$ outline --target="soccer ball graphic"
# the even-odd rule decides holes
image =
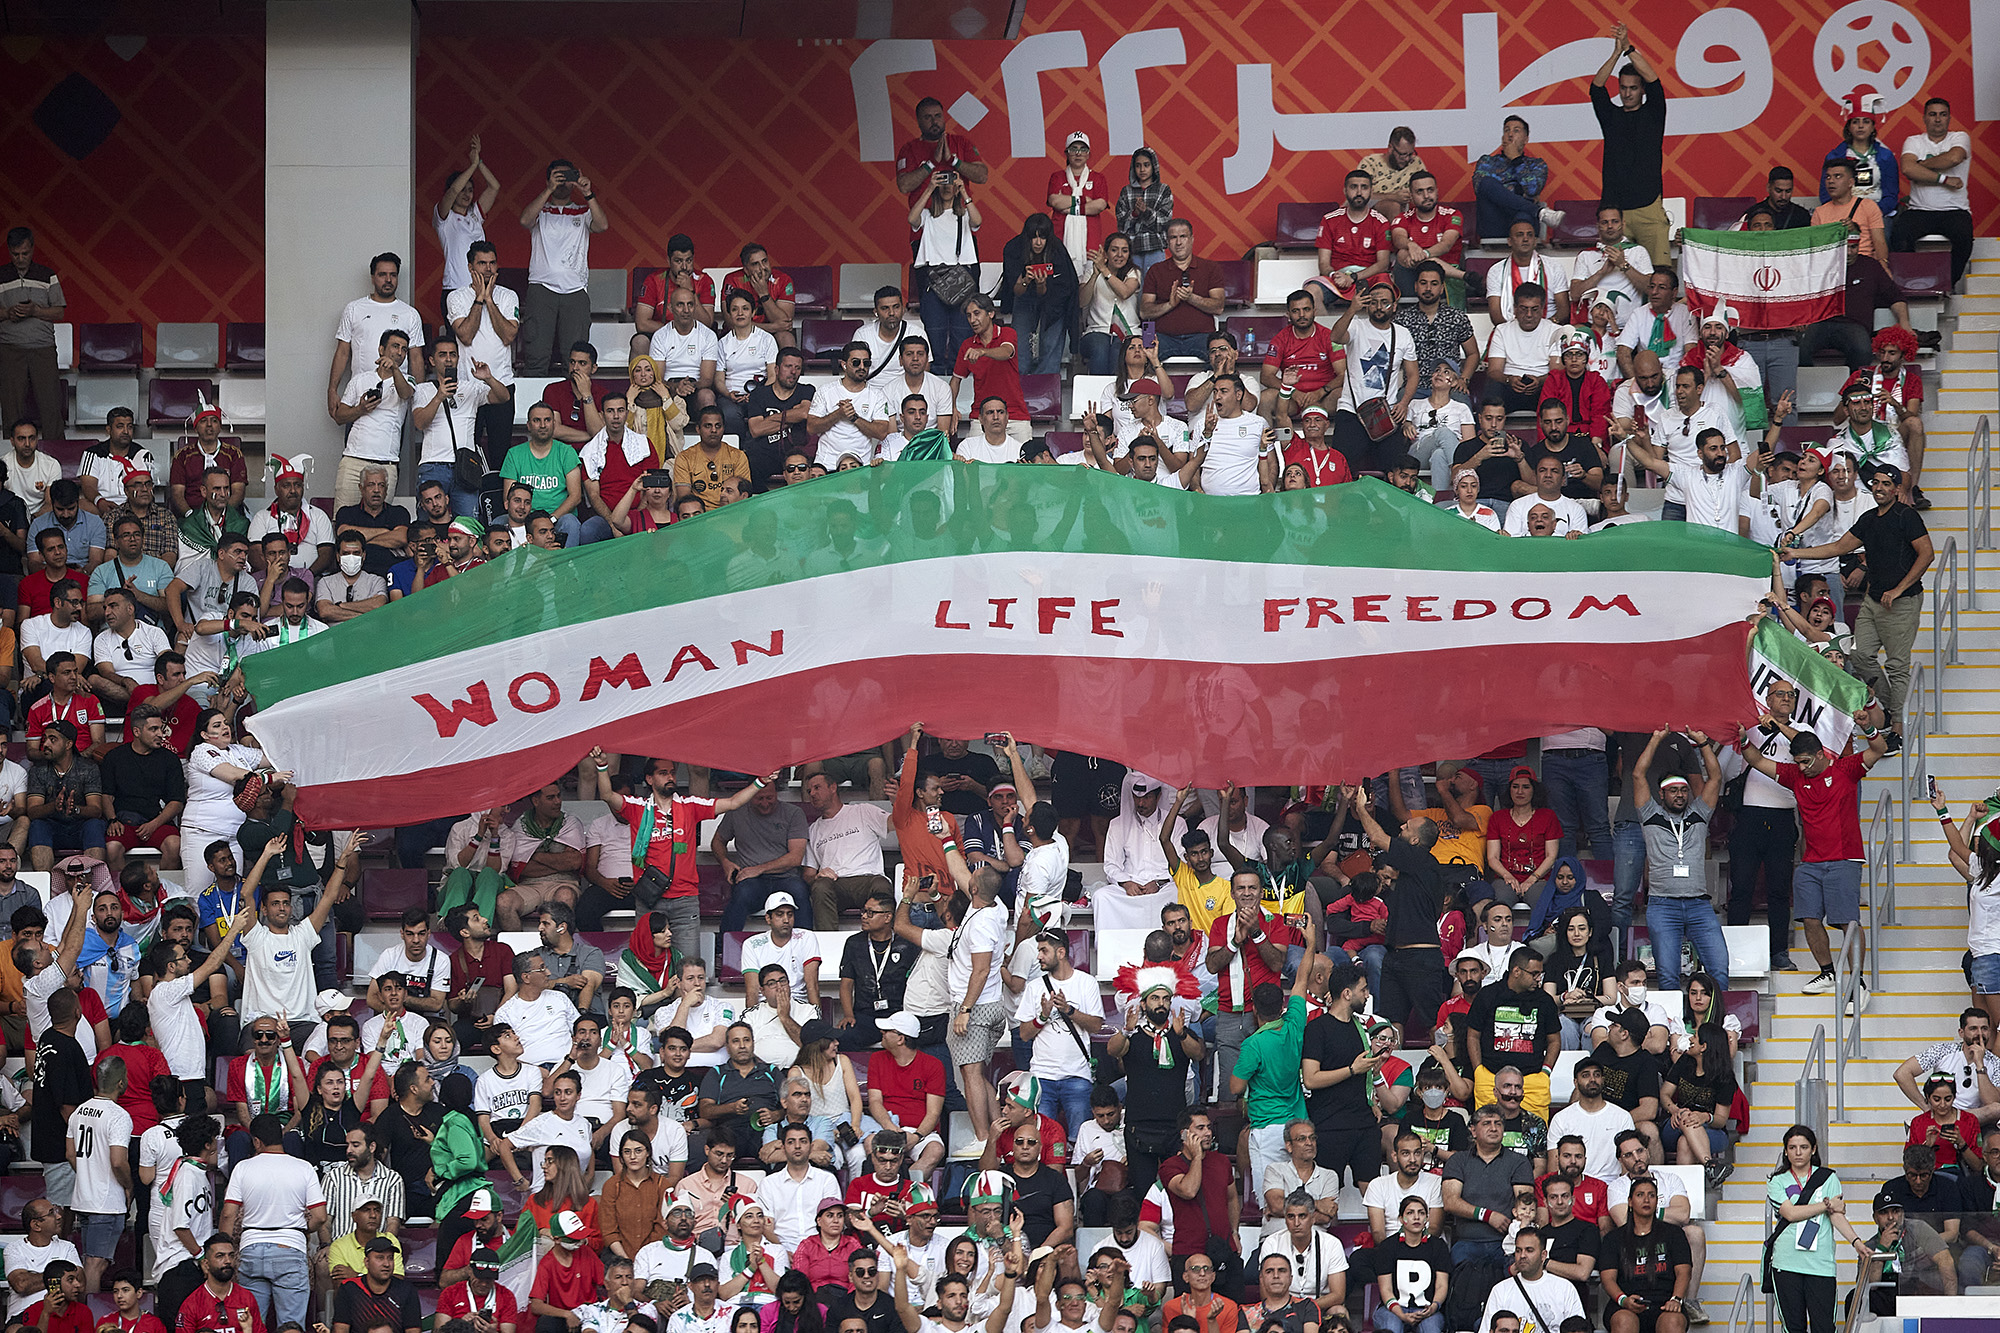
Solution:
[[[1814,64],[1819,83],[1829,98],[1840,104],[1859,88],[1880,94],[1884,113],[1910,102],[1924,86],[1931,67],[1931,42],[1923,25],[1909,10],[1888,0],[1856,0],[1833,13],[1820,28],[1814,47]]]

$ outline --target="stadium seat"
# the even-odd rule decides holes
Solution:
[[[231,321],[226,330],[224,366],[227,370],[241,372],[263,372],[265,364],[265,325],[261,322],[247,322]]]
[[[1280,249],[1315,249],[1321,221],[1326,214],[1343,206],[1339,201],[1280,203],[1277,209],[1276,226],[1273,244]]]
[[[557,381],[552,378],[522,376],[515,381],[512,398],[515,424],[525,426],[528,410],[541,401],[544,390]]]
[[[991,296],[997,293],[1003,267],[999,261],[981,261],[978,282],[978,290]]]
[[[646,281],[655,274],[663,271],[663,266],[640,266],[629,270],[629,280],[627,292],[627,308],[635,308],[639,302],[640,293]]]
[[[266,390],[263,378],[227,378],[218,385],[219,405],[226,422],[239,425],[263,425],[266,420]]]
[[[800,321],[800,345],[808,360],[824,359],[830,362],[836,360],[845,344],[852,339],[861,327],[862,321],[857,319],[814,318]]]
[[[408,908],[429,905],[428,872],[421,867],[410,869],[381,867],[364,871],[362,896],[369,921],[397,921]]]
[[[1466,283],[1468,294],[1468,304],[1474,303],[1474,298],[1483,309],[1485,297],[1487,273],[1500,259],[1495,256],[1480,256],[1467,254],[1462,265],[1467,274]]]
[[[158,370],[197,371],[213,371],[218,365],[219,330],[215,323],[162,323],[155,327],[155,365]]]
[[[497,285],[511,290],[518,297],[524,297],[528,284],[528,269],[524,267],[503,267],[498,269]]]
[[[1803,365],[1799,368],[1796,408],[1801,415],[1818,415],[1831,414],[1838,401],[1839,392],[1849,373],[1844,365]]]
[[[844,263],[839,268],[838,308],[842,310],[872,310],[874,290],[884,286],[895,286],[903,290],[903,265],[895,263]]]
[[[1835,428],[1829,425],[1801,425],[1794,423],[1781,427],[1781,439],[1783,443],[1800,449],[1823,446],[1830,440]]]
[[[40,452],[57,461],[61,468],[61,474],[64,478],[75,479],[84,453],[96,441],[81,439],[41,439],[38,446]]]
[[[1029,375],[1020,376],[1023,400],[1029,411],[1030,421],[1053,422],[1061,419],[1061,374]]]
[[[593,268],[588,271],[588,289],[592,316],[624,316],[627,308],[625,297],[629,287],[626,271],[621,269],[603,269]]]
[[[1185,418],[1187,414],[1185,398],[1186,387],[1192,375],[1175,376],[1170,374],[1169,378],[1172,388],[1172,396],[1162,409],[1164,414],[1178,418]]]
[[[217,396],[214,382],[209,380],[156,378],[149,384],[147,418],[152,426],[177,426],[187,423],[202,401],[214,403]]]
[[[1227,260],[1218,262],[1218,268],[1222,271],[1225,309],[1239,309],[1251,305],[1256,289],[1255,265],[1249,260]]]
[[[139,323],[85,323],[78,325],[78,368],[86,372],[138,371],[143,366],[143,334]]]
[[[1065,431],[1049,431],[1044,438],[1053,456],[1060,458],[1083,450],[1083,437],[1081,432]]]
[[[1724,926],[1723,930],[1727,952],[1727,975],[1733,978],[1761,977],[1770,972],[1769,929],[1760,923],[1740,926]]]
[[[75,327],[72,323],[62,322],[53,325],[57,356],[57,368],[59,372],[68,372],[74,369],[75,343]]]
[[[599,368],[609,369],[613,368],[622,369],[630,365],[631,339],[637,332],[636,324],[625,322],[608,322],[591,324],[589,339],[598,352]]]
[[[1563,249],[1583,249],[1596,245],[1598,240],[1595,214],[1596,202],[1592,200],[1568,199],[1549,201],[1548,206],[1563,212],[1565,216],[1563,222],[1550,230],[1547,241],[1550,246]]]
[[[803,312],[824,312],[833,309],[834,285],[833,271],[828,265],[792,266],[784,269],[793,281],[795,314]],[[900,274],[901,266],[897,265],[899,275],[896,285],[901,286]],[[872,292],[869,304],[872,309]]]
[[[1256,271],[1255,303],[1258,307],[1282,309],[1289,294],[1302,286],[1304,282],[1317,274],[1317,260],[1313,257],[1285,257],[1258,261]]]
[[[1283,316],[1234,316],[1225,321],[1225,328],[1236,337],[1241,354],[1239,360],[1246,363],[1261,364],[1269,348],[1271,339],[1289,324]],[[1247,350],[1247,335],[1255,333],[1257,345],[1254,355]]]
[[[1723,1005],[1725,1016],[1733,1016],[1737,1018],[1741,1028],[1739,1048],[1754,1045],[1760,1034],[1760,1000],[1757,992],[1749,990],[1732,990],[1724,992]]]
[[[1906,300],[1942,299],[1950,294],[1949,251],[1936,250],[1911,253],[1892,253],[1888,258],[1887,268],[1902,289]]]
[[[1754,196],[1701,196],[1691,202],[1688,224],[1691,228],[1705,230],[1725,230],[1733,228],[1747,210],[1760,200]]]
[[[1078,374],[1071,377],[1071,401],[1070,420],[1079,420],[1092,403],[1100,401],[1105,389],[1115,383],[1116,376]]]

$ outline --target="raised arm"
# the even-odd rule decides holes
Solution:
[[[1656,754],[1660,743],[1668,733],[1668,728],[1660,728],[1653,731],[1639,757],[1633,771],[1634,802],[1638,806],[1643,806],[1652,799],[1652,792],[1646,778],[1646,774]]]

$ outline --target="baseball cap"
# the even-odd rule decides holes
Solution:
[[[394,1254],[398,1250],[395,1242],[385,1236],[379,1235],[367,1242],[364,1248],[364,1253],[372,1254],[377,1253],[385,1253]]]
[[[1525,777],[1531,781],[1537,780],[1534,771],[1525,765],[1520,765],[1511,770],[1509,776],[1510,784],[1513,780]]]
[[[1874,1212],[1879,1213],[1892,1210],[1902,1212],[1905,1208],[1905,1203],[1893,1194],[1887,1184],[1874,1195],[1872,1208]]]
[[[1575,1064],[1572,1068],[1572,1078],[1586,1069],[1594,1069],[1602,1072],[1604,1068],[1602,1061],[1593,1054],[1585,1053]]]
[[[1065,148],[1079,143],[1088,148],[1092,145],[1088,134],[1080,130],[1070,132],[1065,141]]]
[[[912,1039],[917,1037],[921,1029],[918,1017],[906,1011],[897,1011],[878,1021],[878,1029],[893,1031]]]
[[[832,1196],[825,1196],[819,1202],[814,1211],[816,1216],[829,1210],[837,1210],[845,1213],[846,1205],[842,1199]]]
[[[1393,293],[1397,290],[1395,280],[1387,274],[1375,274],[1365,285],[1364,290],[1372,290],[1378,288],[1386,288]]]
[[[1612,1022],[1623,1029],[1635,1043],[1642,1043],[1650,1025],[1647,1017],[1640,1011],[1629,1009],[1613,1016]]]
[[[1003,792],[1017,794],[1018,790],[1014,783],[1007,781],[998,781],[987,787],[988,796]]]
[[[763,908],[763,914],[767,916],[773,911],[783,908],[796,910],[797,906],[796,902],[788,892],[781,891],[769,895],[765,901]]]
[[[552,1239],[564,1248],[575,1249],[583,1245],[586,1233],[586,1226],[576,1212],[566,1209],[557,1213],[551,1218],[549,1230]]]
[[[77,729],[74,724],[65,719],[52,719],[41,729],[44,736],[53,731],[62,735],[73,744],[77,738]]]
[[[473,1251],[468,1264],[472,1269],[483,1272],[498,1273],[500,1266],[498,1253],[488,1247],[482,1246]]]
[[[469,1220],[477,1221],[491,1215],[494,1210],[494,1196],[491,1190],[483,1188],[475,1191],[468,1199],[462,1215]]]
[[[696,1263],[691,1266],[688,1272],[689,1281],[705,1279],[713,1279],[719,1276],[715,1265],[707,1263]]]
[[[1154,379],[1148,377],[1133,381],[1128,385],[1127,393],[1133,396],[1149,396],[1162,397],[1166,396],[1158,382]]]

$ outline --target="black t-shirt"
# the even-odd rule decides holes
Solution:
[[[401,1330],[421,1329],[423,1320],[415,1287],[408,1280],[392,1275],[386,1291],[379,1295],[369,1289],[363,1279],[351,1279],[341,1284],[335,1294],[334,1323],[343,1323],[356,1333],[376,1323],[388,1323]]]
[[[857,1309],[855,1293],[848,1291],[838,1295],[827,1310],[826,1322],[828,1329],[837,1330],[846,1319],[861,1319],[866,1326],[867,1333],[902,1333],[903,1326],[897,1312],[894,1298],[878,1291],[871,1306],[867,1310]]]
[[[1600,1252],[1600,1268],[1617,1271],[1617,1288],[1625,1294],[1642,1297],[1653,1310],[1673,1294],[1676,1265],[1691,1265],[1691,1251],[1680,1227],[1665,1223],[1656,1218],[1650,1231],[1642,1237],[1634,1233],[1632,1221],[1606,1234]]]
[[[185,770],[180,759],[168,749],[156,748],[142,756],[128,742],[111,750],[100,763],[100,777],[103,791],[111,796],[114,813],[122,820],[136,815],[141,823],[156,817],[167,802],[186,800]]]
[[[1573,462],[1587,474],[1591,469],[1605,466],[1602,457],[1587,433],[1572,433],[1567,436],[1561,450],[1550,448],[1545,440],[1539,439],[1525,451],[1527,465],[1532,473],[1542,457],[1554,456],[1565,464]],[[1587,477],[1568,477],[1565,470],[1566,479],[1562,489],[1563,495],[1580,500],[1597,498],[1598,489],[1590,484]]]
[[[1452,1266],[1449,1245],[1440,1237],[1432,1236],[1413,1246],[1402,1232],[1375,1250],[1374,1264],[1377,1277],[1389,1277],[1395,1301],[1406,1309],[1423,1307],[1434,1301],[1438,1277],[1449,1276]]]
[[[1384,942],[1391,948],[1414,944],[1436,947],[1438,943],[1438,919],[1442,910],[1443,891],[1442,868],[1429,851],[1419,849],[1396,834],[1382,853],[1383,861],[1397,870],[1397,877],[1392,888],[1385,896],[1388,915]]]
[[[1546,1039],[1561,1034],[1560,1009],[1547,991],[1538,986],[1525,993],[1514,993],[1503,977],[1482,987],[1472,1000],[1468,1015],[1468,1031],[1479,1034],[1483,1067],[1494,1072],[1504,1068],[1518,1069],[1524,1076],[1541,1072]]]
[[[10,491],[0,491],[0,526],[25,537],[28,519],[24,501]],[[0,574],[20,576],[24,571],[24,552],[15,549],[8,543],[0,542]]]
[[[443,1108],[435,1102],[427,1103],[414,1117],[407,1114],[399,1103],[392,1101],[378,1119],[378,1132],[382,1135],[389,1163],[404,1179],[407,1186],[423,1189],[425,1173],[432,1165],[429,1143],[416,1137],[411,1131],[412,1124],[422,1126],[435,1134],[442,1125]]]
[[[47,1166],[65,1162],[66,1108],[74,1109],[96,1095],[90,1067],[75,1037],[46,1027],[37,1041],[34,1066],[33,1148],[36,1158]]]
[[[1260,1301],[1242,1305],[1239,1314],[1239,1329],[1255,1333],[1268,1321],[1281,1321],[1286,1333],[1303,1333],[1307,1323],[1318,1325],[1321,1321],[1321,1315],[1315,1301],[1293,1298],[1280,1310],[1267,1310]]]
[[[1928,535],[1924,521],[1912,506],[1895,501],[1886,512],[1870,508],[1856,519],[1851,531],[1862,543],[1867,555],[1867,593],[1878,601],[1881,595],[1901,582],[1916,562],[1915,540]],[[1923,592],[1922,579],[1917,579],[1900,596],[1910,596]]]
[[[350,528],[361,532],[364,537],[371,537],[398,527],[406,527],[413,521],[410,513],[400,505],[386,503],[380,514],[371,515],[358,503],[341,509],[334,515],[335,534]],[[390,570],[403,556],[387,546],[371,544],[364,549],[364,571],[386,577]]]
[[[1606,146],[1601,196],[1604,203],[1628,211],[1642,208],[1660,199],[1663,191],[1663,140],[1666,118],[1666,98],[1659,80],[1644,81],[1644,100],[1636,110],[1627,110],[1615,100],[1601,79],[1591,87],[1591,101]]]
[[[1441,1120],[1431,1121],[1424,1118],[1425,1107],[1413,1096],[1411,1106],[1400,1122],[1401,1129],[1414,1133],[1427,1144],[1428,1164],[1435,1165],[1439,1160],[1435,1151],[1440,1148],[1453,1153],[1469,1150],[1471,1145],[1468,1129],[1463,1113],[1451,1108],[1441,1108]]]
[[[704,1069],[689,1067],[676,1076],[656,1065],[634,1075],[632,1082],[633,1088],[654,1088],[660,1092],[660,1118],[690,1125],[697,1118],[700,1088]]]
[[[1368,1078],[1349,1077],[1323,1088],[1307,1091],[1307,1110],[1315,1125],[1330,1132],[1368,1128],[1377,1122],[1367,1099]],[[1365,1044],[1352,1019],[1342,1020],[1323,1013],[1306,1024],[1300,1058],[1318,1061],[1322,1071],[1349,1066],[1366,1051]]]
[[[1056,1209],[1060,1204],[1074,1201],[1074,1193],[1064,1172],[1042,1164],[1031,1174],[1011,1173],[1015,1184],[1015,1206],[1023,1213],[1025,1229],[1032,1247],[1039,1246],[1057,1227]]]
[[[1479,493],[1481,499],[1509,501],[1513,499],[1513,484],[1524,479],[1520,472],[1519,461],[1508,454],[1479,463],[1475,470],[1479,477]],[[1461,443],[1453,455],[1454,464],[1466,462],[1484,447],[1484,440],[1476,434],[1473,439]]]
[[[1872,330],[1875,310],[1889,308],[1895,303],[1904,299],[1899,285],[1881,262],[1873,257],[1856,254],[1848,263],[1844,318]]]
[[[854,1005],[857,1018],[872,1021],[901,1010],[908,980],[918,956],[917,947],[899,936],[892,936],[886,944],[870,940],[864,931],[849,936],[843,947],[840,976],[853,981],[855,990]]]
[[[1541,1228],[1547,1253],[1554,1262],[1575,1263],[1582,1255],[1589,1255],[1594,1263],[1601,1251],[1602,1237],[1597,1226],[1573,1216],[1570,1221],[1560,1226],[1545,1226]],[[1573,1282],[1584,1308],[1590,1309],[1588,1282]]]
[[[745,438],[743,446],[750,461],[753,494],[772,488],[770,478],[781,476],[784,454],[794,449],[809,449],[806,427],[802,418],[797,422],[767,436]],[[800,383],[790,395],[780,396],[768,382],[750,390],[745,408],[746,416],[753,419],[775,411],[782,413],[792,409],[801,402],[810,403],[813,394],[809,386]]]
[[[1619,1057],[1608,1042],[1601,1042],[1591,1054],[1603,1064],[1605,1100],[1630,1112],[1646,1097],[1658,1098],[1660,1083],[1659,1063],[1656,1057],[1643,1049],[1636,1050],[1631,1056]]]
[[[1707,1074],[1697,1072],[1695,1058],[1689,1053],[1675,1062],[1662,1081],[1675,1085],[1674,1103],[1684,1108],[1711,1114],[1719,1103],[1727,1109],[1727,1102],[1733,1097],[1734,1081],[1726,1065],[1712,1055],[1709,1061],[1711,1068]]]
[[[319,872],[309,855],[302,858],[295,854],[294,839],[287,835],[284,846],[266,868],[264,883],[285,885],[297,893],[316,892],[322,882]],[[275,837],[292,834],[297,820],[291,811],[277,807],[266,820],[247,820],[239,827],[238,844],[245,849],[246,870]],[[429,973],[426,969],[421,979],[413,969],[408,973],[411,983],[427,982]],[[428,998],[428,987],[409,991],[421,998]]]
[[[940,754],[931,754],[919,760],[917,779],[919,783],[929,775],[949,776],[958,775],[968,777],[989,789],[1000,777],[1000,769],[993,759],[981,753],[970,751],[957,758],[949,758]],[[984,792],[945,790],[942,800],[943,809],[962,818],[990,809]]]
[[[1189,1059],[1179,1037],[1169,1028],[1158,1040],[1168,1043],[1170,1062],[1164,1069],[1159,1063],[1158,1042],[1141,1028],[1131,1034],[1131,1045],[1123,1059],[1127,1085],[1125,1120],[1128,1126],[1157,1128],[1172,1125],[1186,1106],[1185,1085]]]
[[[1911,1188],[1907,1176],[1900,1174],[1886,1181],[1878,1192],[1903,1205],[1907,1215],[1912,1217],[1962,1213],[1967,1208],[1956,1178],[1949,1174],[1933,1174],[1924,1196],[1918,1197]]]

